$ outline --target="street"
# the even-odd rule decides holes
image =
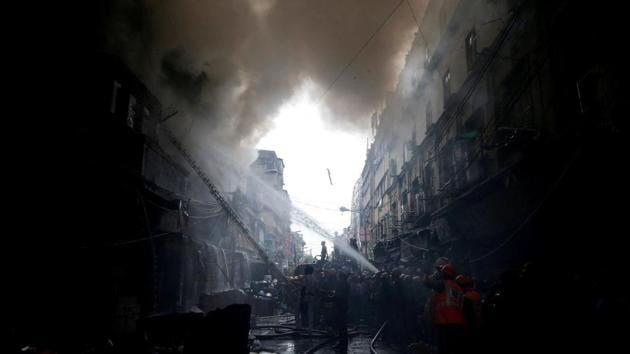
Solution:
[[[312,338],[307,335],[298,337],[287,336],[286,338],[264,339],[259,339],[251,349],[253,353],[267,354],[276,353],[285,353],[289,354],[310,353],[328,354],[339,353],[340,351],[333,348],[336,343],[335,337]],[[350,329],[351,335],[346,353],[353,354],[371,354],[370,345],[374,337],[375,333],[371,333],[367,327],[363,326],[362,328],[356,328]],[[258,319],[257,325],[280,325],[284,323],[294,323],[294,317],[290,315]],[[405,353],[407,350],[395,350],[380,340],[375,342],[374,348],[378,354],[388,354]],[[271,329],[253,331],[254,336],[259,335],[279,335],[278,331]]]
[[[630,315],[627,236],[630,193],[628,96],[628,12],[623,1],[511,0],[94,0],[75,2],[24,2],[24,11],[7,10],[8,18],[21,18],[8,34],[5,71],[6,111],[4,122],[24,125],[4,127],[6,188],[3,257],[7,259],[3,318],[8,339],[1,342],[5,353],[62,354],[189,354],[308,353],[449,354],[614,353],[623,351]]]

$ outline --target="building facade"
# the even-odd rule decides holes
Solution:
[[[86,338],[97,333],[109,337],[122,346],[137,333],[141,319],[157,314],[186,312],[198,307],[203,308],[203,299],[216,293],[248,287],[250,280],[262,280],[264,274],[273,274],[276,269],[227,200],[200,169],[193,156],[172,135],[165,124],[161,104],[133,73],[116,57],[99,53],[92,57],[95,74],[90,76],[85,91],[90,94],[84,119],[74,122],[66,140],[75,147],[63,160],[64,175],[71,176],[66,189],[66,203],[72,206],[65,231],[71,243],[58,246],[64,259],[71,267],[55,274],[66,286],[63,290],[69,299],[63,299],[64,309],[81,323],[79,338]],[[288,225],[285,219],[277,228],[286,229]]]
[[[430,1],[401,75],[397,90],[387,98],[385,108],[372,117],[372,142],[367,152],[365,165],[355,191],[358,219],[354,225],[364,254],[383,266],[401,264],[428,264],[438,256],[450,256],[462,269],[488,278],[490,270],[506,268],[522,259],[513,253],[535,234],[529,229],[537,212],[564,175],[564,169],[572,161],[575,131],[595,121],[613,122],[614,105],[606,106],[606,99],[600,94],[593,94],[594,87],[614,87],[618,83],[610,77],[611,65],[593,56],[583,56],[567,28],[581,34],[580,24],[572,20],[571,13],[584,9],[556,2],[522,1]],[[576,57],[574,66],[561,67],[568,57]],[[582,105],[586,100],[591,108],[588,115]],[[508,242],[517,237],[520,242]]]
[[[274,151],[266,150],[258,150],[256,160],[250,166],[244,191],[240,191],[242,202],[238,205],[245,220],[257,241],[265,251],[282,270],[288,271],[290,265],[294,266],[296,257],[300,257],[302,253],[297,253],[304,247],[299,245],[301,239],[299,234],[292,233],[290,229],[291,221],[291,203],[288,193],[284,188],[284,162]]]

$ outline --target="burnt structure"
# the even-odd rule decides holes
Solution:
[[[243,190],[236,191],[234,199],[238,200],[238,207],[254,238],[281,270],[287,271],[290,263],[294,267],[296,257],[301,257],[301,246],[296,246],[299,241],[296,234],[291,233],[290,228],[291,220],[290,216],[291,202],[288,193],[284,188],[284,162],[274,151],[264,150],[258,150],[256,160],[251,163],[247,177],[245,178]]]
[[[79,106],[88,108],[77,117],[69,115],[69,129],[62,134],[63,154],[56,155],[56,178],[48,179],[58,199],[47,199],[49,226],[55,225],[53,233],[33,235],[33,245],[22,245],[26,253],[17,264],[24,265],[19,274],[19,311],[14,313],[12,328],[15,342],[46,346],[64,352],[107,346],[110,340],[120,352],[128,348],[133,352],[143,340],[140,325],[143,319],[162,314],[213,310],[217,304],[212,294],[248,287],[250,281],[263,279],[264,274],[282,276],[254,239],[231,205],[182,145],[162,123],[165,117],[159,102],[119,59],[105,54],[96,54],[88,58],[93,71],[86,76]],[[230,302],[248,303],[243,293],[230,294]]]
[[[481,281],[492,282],[504,271],[531,259],[569,260],[576,266],[586,260],[595,268],[608,259],[607,253],[615,253],[613,230],[620,222],[619,210],[607,199],[627,190],[622,176],[626,175],[617,162],[628,130],[619,106],[623,65],[615,47],[619,34],[610,7],[593,7],[576,2],[548,1],[430,1],[397,90],[388,100],[386,108],[372,118],[373,136],[362,175],[355,188],[352,229],[366,255],[382,265],[427,264],[438,256],[451,257],[461,271],[472,273]]]

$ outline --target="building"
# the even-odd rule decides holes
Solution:
[[[56,295],[38,299],[42,303],[34,309],[34,318],[41,318],[44,325],[51,318],[70,318],[68,326],[46,327],[41,332],[63,343],[66,333],[72,333],[73,339],[110,338],[121,348],[136,336],[140,319],[160,314],[186,312],[203,305],[202,299],[214,293],[246,287],[251,280],[262,280],[264,274],[272,274],[275,269],[222,194],[200,170],[191,154],[171,136],[162,122],[164,118],[160,103],[133,73],[117,58],[104,54],[95,54],[89,63],[95,70],[85,77],[86,108],[79,120],[72,120],[64,143],[73,147],[58,159],[58,173],[66,178],[56,188],[64,191],[63,199],[58,204],[66,211],[60,221],[64,236],[58,239],[50,249],[56,260],[48,262],[50,270],[38,268],[32,277],[35,282],[55,281]],[[30,324],[23,329],[28,336],[37,336],[36,324]]]
[[[290,263],[294,263],[299,241],[296,234],[291,233],[290,226],[291,222],[290,213],[291,204],[288,193],[284,188],[284,162],[274,151],[264,150],[258,150],[256,160],[250,166],[245,189],[242,193],[240,207],[247,224],[258,242],[277,264],[283,269],[287,270]]]
[[[387,98],[386,107],[372,117],[372,142],[367,152],[365,165],[355,191],[359,215],[356,227],[364,254],[383,266],[398,264],[428,264],[438,256],[451,257],[461,269],[485,279],[526,259],[531,253],[521,252],[536,235],[546,233],[540,227],[547,214],[536,214],[575,162],[575,147],[583,143],[575,135],[594,136],[588,130],[599,125],[597,139],[606,139],[623,125],[614,116],[615,102],[600,92],[609,92],[619,83],[611,74],[615,69],[611,49],[597,46],[605,55],[584,55],[574,38],[579,34],[607,41],[611,30],[605,26],[587,34],[573,15],[587,9],[577,4],[564,6],[558,2],[518,1],[429,1],[396,91]],[[552,229],[560,228],[560,222],[554,219]],[[616,128],[606,129],[601,124]]]
[[[291,237],[290,245],[292,248],[291,253],[291,257],[289,261],[289,268],[293,269],[299,264],[304,262],[305,256],[304,252],[304,248],[306,244],[300,231],[292,231],[291,233],[292,239]]]

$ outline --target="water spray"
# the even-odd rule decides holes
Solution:
[[[372,264],[359,252],[348,244],[342,243],[335,243],[333,236],[311,217],[305,212],[295,206],[292,206],[292,219],[313,231],[331,242],[337,247],[341,248],[344,254],[349,256],[360,264],[365,268],[374,273],[380,271]]]

